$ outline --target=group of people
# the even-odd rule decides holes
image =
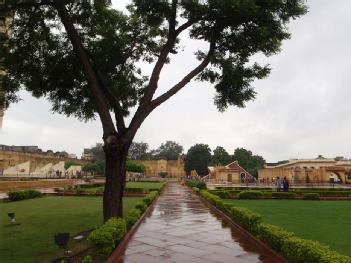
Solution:
[[[289,190],[289,183],[286,177],[285,176],[282,182],[281,181],[280,177],[277,177],[276,182],[277,192],[280,192],[281,191],[281,187],[283,186],[283,190],[284,192],[288,192]]]

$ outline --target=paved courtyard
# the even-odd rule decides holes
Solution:
[[[161,262],[180,262],[184,263],[209,262],[213,263],[222,262],[248,263],[257,262],[275,262],[269,256],[260,254],[256,248],[244,237],[228,226],[212,213],[189,188],[180,185],[176,183],[171,183],[164,191],[157,201],[151,214],[140,226],[127,245],[124,252],[120,255],[112,262],[123,262],[127,263],[136,262],[150,263]]]

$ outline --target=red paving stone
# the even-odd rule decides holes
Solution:
[[[242,263],[249,263],[260,262],[264,263],[273,262],[277,260],[270,259],[268,255],[263,254],[235,229],[230,227],[219,217],[212,213],[190,189],[175,183],[170,183],[163,192],[156,202],[153,210],[150,216],[146,218],[129,241],[124,251],[114,262],[127,263],[170,262],[193,263],[201,262],[206,263],[223,263],[227,262]]]

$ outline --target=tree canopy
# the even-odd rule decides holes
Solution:
[[[214,84],[216,92],[214,103],[221,112],[229,106],[244,107],[246,102],[255,98],[256,93],[251,84],[256,79],[262,79],[269,74],[269,67],[254,62],[252,56],[259,53],[268,56],[279,52],[282,41],[289,38],[287,23],[307,12],[303,0],[276,0],[272,1],[254,0],[241,1],[237,0],[179,1],[156,1],[134,0],[128,7],[128,12],[123,12],[112,7],[110,0],[81,1],[59,0],[6,0],[5,4],[0,6],[0,11],[14,11],[13,34],[6,45],[0,45],[0,55],[7,73],[2,82],[6,93],[5,98],[5,105],[18,100],[17,93],[22,87],[37,97],[44,97],[51,101],[53,111],[87,120],[99,116],[102,125],[104,146],[106,183],[104,193],[104,219],[123,214],[122,203],[123,189],[125,185],[125,168],[129,148],[138,130],[148,115],[182,89],[192,80],[207,81]],[[179,77],[179,81],[170,85],[166,91],[159,90],[159,79],[165,64],[172,61],[173,56],[179,56],[182,51],[181,33],[188,33],[190,38],[204,42],[194,55],[199,61],[193,69]],[[139,66],[142,61],[154,64],[150,74],[143,73]],[[133,112],[128,125],[124,118]]]
[[[216,165],[223,166],[228,164],[232,161],[232,157],[229,154],[223,147],[219,146],[218,146],[213,150],[213,154],[211,158],[211,162],[210,164],[215,166]]]
[[[187,174],[190,174],[191,170],[196,170],[197,174],[201,176],[204,176],[208,174],[208,166],[211,160],[211,150],[207,144],[195,144],[195,145],[191,147],[188,151],[186,155],[184,166],[184,168]]]
[[[141,142],[132,142],[128,152],[128,157],[133,160],[142,160],[149,159],[149,154],[148,150],[149,146],[147,143]]]
[[[249,150],[247,150],[243,148],[236,148],[234,152],[233,159],[234,160],[238,161],[239,165],[249,172],[249,173],[257,178],[258,176],[258,170],[262,168],[265,163],[265,159],[261,156],[257,155],[253,155],[253,153]]]
[[[152,153],[154,158],[156,159],[173,160],[177,160],[180,155],[182,154],[183,150],[183,146],[182,146],[178,143],[174,141],[166,141],[166,142],[161,144],[161,146],[154,151]]]

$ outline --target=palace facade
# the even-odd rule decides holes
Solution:
[[[181,177],[185,176],[184,166],[184,162],[182,158],[180,157],[179,156],[177,160],[135,160],[136,163],[144,165],[146,169],[145,174],[146,177],[160,177],[161,175],[165,175],[168,177]]]
[[[333,182],[342,184],[347,183],[351,183],[351,160],[342,157],[330,158],[326,158],[319,156],[315,159],[291,159],[287,161],[283,161],[278,163],[266,164],[264,168],[258,171],[258,177],[260,181],[268,183],[274,181],[278,177],[282,178],[286,177],[290,182],[292,184],[307,184],[312,183],[319,184]]]
[[[253,182],[256,180],[255,179],[252,175],[239,165],[238,161],[235,161],[225,166],[217,166],[209,167],[210,174],[208,175],[206,179],[209,183],[218,184],[233,184],[246,183]]]

